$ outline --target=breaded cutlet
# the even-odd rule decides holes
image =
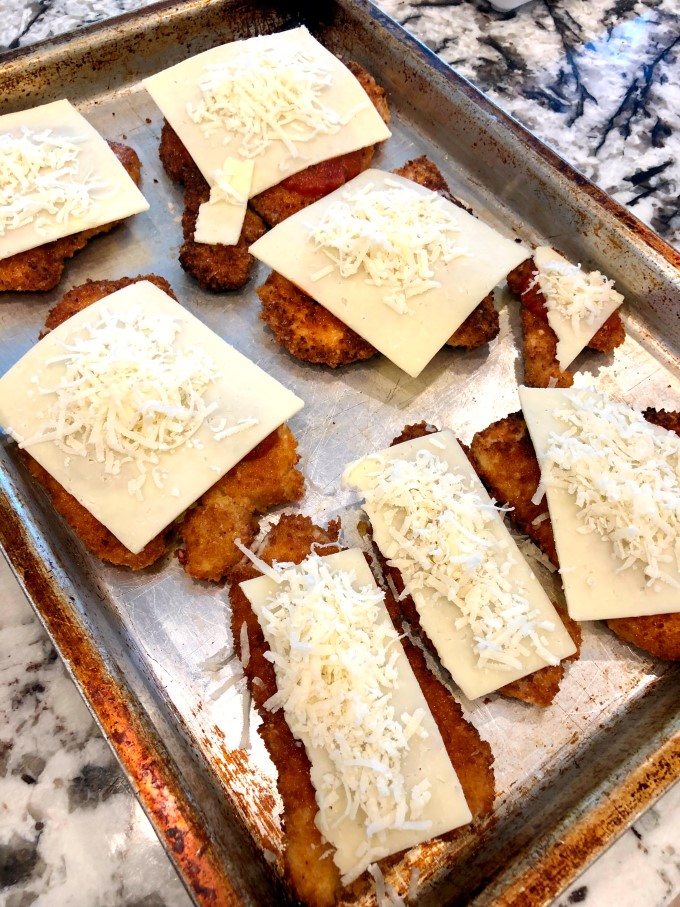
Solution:
[[[176,531],[185,546],[176,554],[189,574],[196,578],[219,581],[242,556],[234,544],[234,539],[252,540],[256,517],[275,505],[300,499],[305,481],[295,466],[299,459],[296,441],[285,423],[264,439],[200,498],[194,507],[189,509],[182,518],[157,536],[136,556],[130,551],[26,452],[22,452],[30,472],[46,489],[54,506],[90,551],[102,560],[137,570],[151,565],[168,550]],[[166,280],[156,275],[143,275],[115,280],[89,281],[70,290],[48,313],[42,337],[77,313],[110,294],[140,281],[149,281],[172,297],[176,298]]]
[[[284,424],[268,436],[198,499],[195,506],[189,509],[177,527],[183,546],[176,551],[180,562],[188,574],[196,579],[218,581],[230,571],[243,556],[234,543],[238,540],[248,547],[252,542],[258,527],[258,517],[277,505],[300,500],[304,492],[304,477],[295,467],[299,460],[296,441],[288,426]]]
[[[580,627],[558,603],[552,602],[578,650],[573,655],[564,659],[557,665],[548,665],[526,676],[501,687],[498,692],[506,696],[546,708],[557,694],[567,663],[578,658],[580,650],[581,636]],[[404,615],[418,633],[431,652],[436,656],[436,648],[421,626],[417,608],[410,595],[398,600]],[[423,422],[405,426],[400,435],[393,440],[391,446],[425,436],[440,429],[430,424]],[[377,552],[384,572],[389,575],[399,595],[404,591],[404,583],[400,572],[389,565],[384,557]],[[468,447],[460,443],[473,467],[476,468]]]
[[[557,347],[557,337],[548,322],[544,296],[537,282],[537,271],[532,259],[527,259],[510,272],[507,279],[510,290],[520,296],[522,329],[524,340],[524,384],[531,387],[568,387],[573,385],[573,373],[568,370],[562,370],[556,357]],[[617,309],[588,341],[588,348],[606,353],[610,353],[625,341],[625,330]]]
[[[492,424],[474,436],[470,451],[471,459],[478,474],[491,494],[501,503],[512,507],[508,515],[518,528],[532,539],[546,555],[555,567],[559,567],[552,526],[544,500],[536,506],[531,500],[540,481],[540,468],[524,417],[520,412]],[[606,623],[616,635],[654,656],[666,660],[680,659],[680,613],[671,614],[611,619]],[[648,421],[673,431],[680,436],[680,413],[647,409],[643,415]],[[535,522],[540,515],[541,521]]]
[[[85,247],[90,239],[110,231],[123,221],[118,220],[110,223],[73,234],[6,258],[0,261],[0,291],[25,292],[42,292],[50,290],[57,286],[62,276],[66,260]],[[115,142],[107,143],[136,185],[139,186],[141,178],[141,163],[135,151],[129,146]]]
[[[165,120],[161,133],[159,155],[164,168],[171,179],[185,186],[184,211],[182,222],[184,241],[179,254],[180,265],[205,289],[215,292],[238,289],[248,281],[254,260],[248,251],[249,246],[266,233],[266,224],[273,225],[324,196],[370,166],[376,146],[370,146],[309,167],[250,199],[241,234],[236,245],[196,243],[194,237],[199,207],[210,198],[210,187],[177,134]],[[384,91],[359,64],[349,63],[348,67],[360,82],[385,121],[390,122]]]
[[[378,351],[343,322],[278,272],[272,271],[266,281],[257,291],[262,303],[261,319],[269,326],[278,342],[293,356],[307,362],[326,365],[335,368],[371,358]],[[451,346],[473,348],[486,344],[498,334],[499,328],[498,314],[493,304],[492,293],[484,298],[446,343]],[[437,166],[423,156],[411,161],[393,172],[439,193],[452,200],[448,186]]]
[[[318,809],[310,776],[310,764],[305,750],[292,735],[281,710],[270,712],[264,704],[277,690],[273,665],[266,657],[268,647],[256,616],[238,584],[261,574],[252,563],[245,559],[232,571],[230,592],[232,632],[238,655],[241,656],[241,635],[243,624],[247,627],[249,658],[245,670],[256,708],[264,721],[258,730],[278,771],[277,785],[283,802],[283,822],[286,846],[284,857],[285,875],[296,897],[311,907],[330,907],[336,902],[340,889],[339,871],[331,858],[325,855],[330,845],[323,841],[314,821]],[[442,736],[448,754],[459,778],[474,820],[486,815],[492,808],[495,792],[491,750],[487,742],[481,739],[476,729],[464,719],[460,706],[428,669],[422,653],[403,639],[405,651]],[[270,565],[273,561],[299,563],[309,555],[314,544],[324,546],[317,551],[323,556],[338,551],[339,521],[331,522],[326,531],[314,525],[308,517],[284,515],[270,531],[257,555]],[[396,613],[388,592],[386,604],[391,617]],[[358,888],[365,884],[365,876],[353,884]]]

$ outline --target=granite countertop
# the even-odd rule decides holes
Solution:
[[[674,0],[535,0],[511,12],[497,12],[484,0],[382,1],[382,7],[566,158],[671,243],[680,249],[680,87],[677,74],[680,45],[680,13]],[[9,907],[97,907],[189,907],[189,899],[91,717],[6,565],[0,561],[0,840],[0,903]],[[552,907],[583,903],[599,907],[666,907],[680,903],[680,785],[676,785],[630,829]],[[138,0],[11,0],[0,24],[0,52],[146,5]]]

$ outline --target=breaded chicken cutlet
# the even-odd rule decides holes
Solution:
[[[535,542],[555,567],[559,567],[553,531],[545,500],[537,505],[531,501],[540,480],[540,466],[522,413],[516,413],[494,423],[473,437],[470,452],[471,460],[478,474],[491,494],[501,503],[510,506],[509,517],[517,527]],[[617,636],[654,656],[666,660],[680,659],[680,613],[639,617],[610,619],[606,623]],[[643,414],[648,421],[673,431],[680,436],[680,414],[650,409]]]
[[[326,365],[335,368],[371,358],[378,351],[343,322],[278,272],[272,271],[264,284],[257,291],[262,303],[261,319],[269,326],[278,342],[293,356],[307,362]],[[470,348],[479,347],[491,341],[499,333],[499,316],[493,304],[493,298],[491,294],[484,298],[447,342],[448,346]],[[462,207],[451,195],[447,184],[436,165],[423,156],[408,162],[393,172],[442,195]]]
[[[303,495],[304,479],[295,466],[299,459],[296,440],[285,423],[265,438],[238,463],[215,483],[182,518],[156,537],[138,555],[131,552],[27,453],[23,451],[29,472],[44,486],[51,498],[53,505],[91,552],[104,561],[138,570],[149,566],[168,552],[176,532],[184,546],[176,554],[187,572],[194,578],[219,581],[242,556],[233,542],[240,537],[246,544],[252,539],[258,516],[272,507],[299,499]],[[154,274],[116,280],[89,281],[70,290],[48,314],[42,336],[57,327],[73,315],[114,292],[139,281],[149,281],[172,297],[176,298],[166,280]]]
[[[0,261],[0,291],[25,292],[41,292],[50,290],[57,286],[62,276],[66,261],[86,246],[90,239],[110,231],[123,221],[119,220],[67,236],[1,260]],[[109,146],[135,184],[139,186],[141,178],[141,163],[135,151],[127,145],[115,142],[108,142]]]
[[[172,180],[185,186],[184,211],[182,222],[184,242],[180,249],[179,258],[182,268],[199,282],[200,287],[212,291],[235,290],[247,283],[254,259],[248,252],[248,247],[266,232],[267,224],[273,225],[321,198],[369,167],[375,152],[374,145],[311,166],[252,198],[249,203],[240,237],[235,246],[194,242],[194,236],[199,208],[210,197],[210,188],[176,132],[165,121],[161,133],[159,155],[165,170]],[[384,91],[359,64],[351,63],[347,66],[359,81],[385,122],[389,123],[389,114]]]
[[[247,599],[238,584],[260,575],[253,563],[245,559],[232,571],[230,592],[232,634],[240,657],[243,624],[247,627],[249,658],[244,669],[256,708],[264,721],[258,730],[278,771],[277,785],[283,802],[283,822],[286,845],[284,860],[286,878],[297,898],[311,907],[330,907],[336,902],[340,889],[339,871],[332,859],[327,856],[329,846],[322,838],[314,822],[318,808],[310,776],[310,764],[304,747],[300,745],[291,732],[281,710],[273,712],[264,707],[266,702],[277,690],[274,667],[267,657],[268,647],[257,619]],[[474,821],[489,813],[493,804],[495,790],[490,747],[464,718],[460,706],[428,669],[423,654],[406,640],[402,640],[408,658],[442,736],[447,752],[459,778]],[[284,515],[271,529],[257,555],[270,565],[273,561],[299,563],[307,557],[316,546],[322,546],[318,552],[322,556],[338,551],[339,520],[331,522],[326,531],[314,525],[308,517]],[[395,608],[388,593],[385,601],[393,620]],[[364,875],[349,887],[359,889],[366,884]],[[460,832],[456,829],[445,837],[450,838]]]
[[[580,627],[557,602],[552,602],[578,650],[572,655],[564,659],[557,665],[548,665],[526,676],[501,687],[498,692],[506,696],[546,708],[553,700],[557,694],[567,663],[577,659],[580,651],[581,637]],[[405,617],[418,633],[433,655],[437,656],[436,649],[422,627],[416,605],[410,595],[398,600]],[[438,431],[438,427],[422,422],[412,425],[405,426],[401,434],[392,441],[391,446],[419,438]],[[399,570],[389,566],[385,558],[377,552],[383,570],[391,579],[399,595],[404,591],[404,583]],[[475,469],[476,468],[467,446],[459,442]]]
[[[557,357],[557,337],[548,322],[544,296],[537,282],[537,273],[533,259],[527,259],[509,273],[507,280],[509,288],[521,299],[521,318],[524,341],[524,384],[531,387],[568,387],[573,385],[573,372],[561,369]],[[605,353],[610,353],[625,341],[625,330],[618,310],[613,313],[588,342],[587,347]]]

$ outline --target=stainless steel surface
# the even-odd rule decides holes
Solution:
[[[360,510],[337,482],[346,462],[387,444],[405,423],[424,419],[453,428],[462,439],[518,407],[516,388],[521,369],[517,307],[506,293],[497,294],[503,330],[487,350],[442,350],[416,380],[381,358],[335,371],[298,362],[282,352],[260,320],[256,289],[267,272],[261,265],[242,292],[217,295],[202,292],[178,267],[183,192],[168,180],[157,158],[161,117],[138,80],[188,54],[227,40],[305,20],[332,50],[364,63],[388,89],[395,133],[375,161],[387,169],[425,152],[439,165],[453,188],[486,221],[529,242],[546,241],[613,276],[626,294],[627,343],[611,357],[584,354],[578,365],[638,405],[680,406],[680,281],[677,254],[569,168],[368,5],[337,2],[322,13],[258,3],[257,8],[227,0],[161,6],[15,56],[0,75],[6,110],[69,95],[105,137],[133,144],[143,162],[143,188],[152,209],[96,241],[69,262],[60,288],[42,296],[7,294],[0,305],[0,369],[2,373],[34,343],[47,311],[65,290],[86,280],[154,272],[167,278],[181,301],[205,323],[306,400],[305,409],[290,422],[300,447],[308,491],[299,509],[323,522],[340,514],[349,540]],[[81,548],[26,477],[14,447],[5,441],[0,452],[1,540],[35,605],[112,742],[198,903],[258,903],[274,891],[264,861],[280,871],[282,843],[274,771],[256,732],[232,652],[226,589],[189,580],[173,557],[140,574],[101,565]],[[424,844],[390,871],[408,887],[410,864],[419,865],[422,902],[490,903],[493,898],[519,904],[543,845],[553,872],[536,898],[553,896],[670,780],[679,754],[671,739],[677,723],[673,693],[678,671],[618,642],[602,624],[589,624],[580,660],[570,666],[555,705],[544,711],[495,696],[463,708],[494,750],[498,795],[492,821],[452,842]],[[197,881],[169,834],[178,821],[158,813],[159,797],[144,787],[144,759],[154,754],[171,796],[189,809],[195,867],[208,851],[212,882]],[[110,684],[114,699],[134,710],[130,740],[143,736],[146,756],[130,754],[112,732],[112,721],[101,701],[101,683]],[[559,842],[597,825],[598,832],[580,838],[560,863]],[[81,659],[103,668],[94,683]],[[609,797],[611,810],[598,814],[598,796]],[[74,641],[79,633],[91,646],[84,655]],[[645,789],[630,791],[630,779],[645,779]],[[252,857],[251,837],[261,860],[246,870]]]

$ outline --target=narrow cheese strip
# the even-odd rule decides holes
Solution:
[[[479,303],[528,253],[526,248],[506,238],[480,220],[423,187],[391,173],[369,169],[323,199],[283,221],[250,247],[251,253],[290,280],[413,377],[417,376]]]
[[[239,239],[245,217],[254,168],[253,160],[242,161],[232,158],[228,158],[221,169],[215,173],[215,183],[211,189],[209,201],[200,206],[196,225],[194,239],[196,243],[235,245]]]
[[[460,783],[448,757],[441,736],[389,618],[380,592],[361,551],[354,549],[323,557],[313,555],[299,566],[279,565],[277,580],[265,576],[240,584],[261,624],[276,674],[278,691],[268,707],[282,709],[293,734],[304,743],[311,764],[311,778],[317,794],[317,827],[335,849],[333,857],[347,885],[373,862],[471,821]]]
[[[541,468],[569,612],[577,620],[609,619],[680,611],[680,440],[675,434],[646,422],[638,412],[622,404],[615,403],[592,389],[533,389],[521,387],[519,398]],[[662,571],[666,579],[649,580],[656,571]],[[643,558],[627,560],[637,550]]]
[[[210,185],[225,156],[241,159],[253,158],[255,167],[250,193],[251,197],[313,164],[386,140],[391,134],[360,84],[347,67],[313,38],[305,27],[229,43],[199,54],[147,79],[143,83]]]
[[[549,664],[554,664],[575,652],[575,646],[552,605],[506,529],[501,518],[452,433],[448,430],[400,444],[363,459],[345,469],[344,481],[365,494],[364,507],[370,519],[376,544],[389,563],[401,572],[407,593],[413,598],[423,628],[452,677],[470,699],[481,696]]]
[[[0,260],[72,234],[119,220],[148,209],[149,205],[107,143],[68,101],[62,100],[24,111],[0,116]]]
[[[29,453],[132,552],[137,553],[265,437],[302,407],[302,401],[213,333],[185,309],[146,280],[121,289],[70,318],[40,341],[0,379],[0,424],[20,442],[26,442]]]
[[[598,271],[586,272],[578,265],[573,264],[549,247],[539,247],[534,251],[533,259],[537,269],[537,281],[545,299],[548,321],[557,338],[556,358],[562,370],[566,369],[586,346],[591,338],[624,301],[624,296],[613,289],[613,283]]]

